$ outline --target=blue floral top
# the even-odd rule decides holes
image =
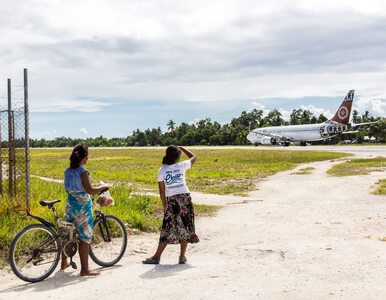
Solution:
[[[65,170],[64,175],[64,186],[66,191],[69,192],[85,192],[80,175],[85,172],[88,172],[88,170],[81,166],[75,169],[72,169],[69,167]]]

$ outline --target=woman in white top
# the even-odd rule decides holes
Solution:
[[[151,257],[143,261],[144,264],[158,264],[164,250],[168,244],[180,244],[180,249],[179,264],[185,264],[187,260],[185,255],[188,243],[195,243],[199,242],[199,237],[195,234],[194,217],[194,212],[190,192],[186,184],[185,175],[185,171],[191,167],[196,162],[196,157],[191,151],[179,146],[170,145],[166,150],[166,156],[164,156],[161,167],[158,172],[158,179],[159,191],[164,210],[164,217],[158,247],[155,254]],[[181,151],[185,153],[189,159],[181,162],[179,162]]]

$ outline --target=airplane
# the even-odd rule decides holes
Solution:
[[[284,146],[288,146],[292,143],[298,143],[302,146],[306,146],[308,142],[318,141],[328,139],[346,131],[348,127],[354,94],[354,90],[350,90],[346,96],[332,119],[328,120],[323,123],[315,124],[292,125],[286,126],[264,127],[255,129],[249,132],[247,139],[253,144],[271,144],[273,145],[280,144]],[[362,124],[353,124],[356,126],[364,125]]]

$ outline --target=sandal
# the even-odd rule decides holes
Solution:
[[[144,264],[159,264],[160,260],[159,260],[152,258],[148,258],[144,260],[141,262]]]
[[[185,257],[181,259],[179,259],[179,264],[186,264],[187,262],[187,258]]]

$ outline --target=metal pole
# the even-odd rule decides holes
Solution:
[[[16,198],[17,192],[16,188],[17,184],[17,163],[16,148],[15,129],[15,114],[13,110],[11,112],[11,117],[12,121],[11,126],[12,124],[12,140],[13,158],[12,156],[13,162],[12,169],[13,181],[12,179],[13,187],[12,195],[15,199]]]
[[[13,186],[13,172],[12,174],[13,168],[13,157],[12,136],[12,113],[11,92],[11,79],[7,79],[8,105],[8,147],[9,151],[8,158],[9,158],[8,165],[8,193],[11,198],[12,198]]]
[[[25,169],[26,191],[26,208],[27,212],[30,211],[30,173],[29,166],[30,168],[29,145],[29,115],[28,94],[28,71],[25,67],[24,70],[24,105],[25,137]]]
[[[2,113],[0,110],[0,195],[4,194],[3,193],[3,175],[2,171],[3,167],[2,156],[3,156],[2,143],[2,123],[1,116],[2,118]]]

